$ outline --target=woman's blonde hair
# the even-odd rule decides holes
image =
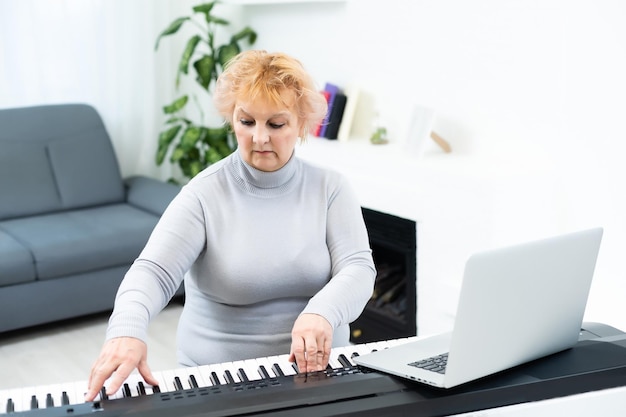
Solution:
[[[235,105],[238,100],[252,101],[260,97],[275,105],[289,107],[282,94],[286,91],[294,92],[295,104],[295,112],[303,129],[299,133],[301,139],[305,139],[309,131],[322,121],[326,114],[328,107],[326,100],[316,86],[312,78],[297,59],[283,53],[272,53],[262,50],[250,50],[242,52],[229,61],[222,73],[218,78],[213,96],[214,103],[218,111],[227,121],[232,122]]]

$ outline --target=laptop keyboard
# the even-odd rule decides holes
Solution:
[[[445,373],[445,369],[447,364],[448,352],[443,354],[439,355],[418,361],[410,363],[408,365],[423,369],[428,370],[442,374]]]

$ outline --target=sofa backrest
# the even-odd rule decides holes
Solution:
[[[110,138],[98,113],[93,107],[85,104],[63,104],[5,109],[0,109],[0,219],[20,217],[123,201],[125,192],[118,163]]]

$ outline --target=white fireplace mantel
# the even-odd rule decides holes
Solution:
[[[453,323],[465,260],[472,252],[481,249],[534,238],[550,232],[557,225],[555,209],[559,198],[551,184],[550,163],[543,163],[535,157],[527,158],[516,149],[480,157],[452,153],[434,152],[417,157],[396,144],[374,145],[367,140],[354,139],[345,142],[311,137],[296,149],[297,155],[307,161],[339,171],[348,177],[364,207],[417,221],[417,325],[419,335],[450,330]],[[529,228],[528,218],[533,219]]]

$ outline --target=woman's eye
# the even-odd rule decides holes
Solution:
[[[274,129],[278,129],[284,126],[284,123],[270,123],[270,127]]]
[[[250,126],[254,124],[254,122],[250,120],[242,119],[240,119],[240,123],[245,126]]]

